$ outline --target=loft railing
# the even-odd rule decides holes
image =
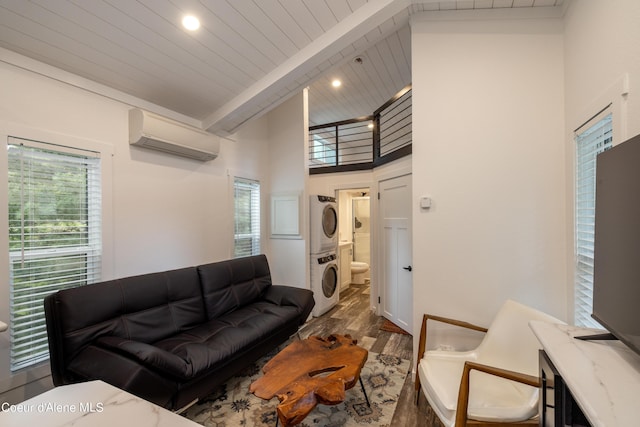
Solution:
[[[394,97],[369,116],[338,122],[315,126],[309,128],[309,174],[316,174],[373,169],[378,166],[408,155],[412,153],[412,116],[411,85],[408,85]]]

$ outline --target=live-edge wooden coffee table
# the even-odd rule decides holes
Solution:
[[[297,425],[310,413],[317,404],[334,405],[344,401],[345,391],[352,388],[359,380],[368,406],[370,404],[360,376],[361,371],[367,359],[368,351],[357,345],[357,341],[346,335],[332,335],[326,338],[312,336],[304,340],[295,341],[286,347],[266,364],[263,369],[264,375],[250,385],[250,392],[262,399],[269,400],[277,396],[280,402],[277,407],[278,420],[286,427]]]

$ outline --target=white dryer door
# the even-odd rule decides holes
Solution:
[[[323,210],[322,219],[322,228],[324,233],[327,238],[332,238],[335,234],[337,230],[337,212],[332,204],[326,204]]]
[[[337,268],[336,264],[330,264],[324,271],[322,279],[322,289],[323,295],[327,298],[331,298],[337,290],[338,282],[338,275]]]

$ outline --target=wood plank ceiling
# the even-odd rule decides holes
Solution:
[[[368,115],[411,81],[411,70],[409,16],[415,12],[460,9],[530,7],[560,7],[564,0],[291,0],[0,0],[0,61],[47,75],[135,105],[142,99],[142,105],[222,135],[232,134],[246,121],[263,114],[306,87],[310,87],[310,124],[319,124]],[[181,27],[182,16],[188,13],[198,16],[202,24],[198,31],[190,32]],[[340,78],[343,83],[338,91],[329,86],[332,78]]]

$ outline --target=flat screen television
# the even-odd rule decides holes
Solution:
[[[636,352],[640,354],[640,134],[597,155],[596,170],[595,235],[594,258],[593,309],[592,316],[614,336]]]

